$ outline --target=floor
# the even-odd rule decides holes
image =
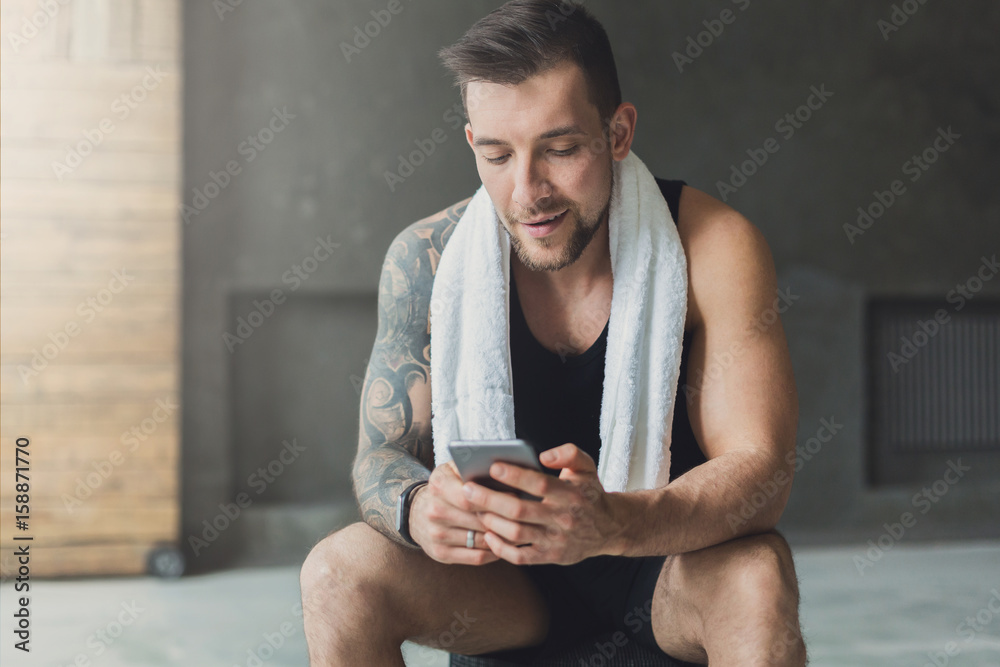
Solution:
[[[165,665],[246,667],[278,667],[307,665],[298,594],[297,568],[243,569],[169,581],[146,578],[31,581],[31,653],[15,650],[12,622],[17,596],[10,581],[0,584],[0,661],[4,666],[61,667],[69,665],[111,667],[157,667]],[[1000,542],[941,545],[897,546],[882,554],[865,555],[867,547],[801,548],[795,551],[802,594],[802,624],[813,666],[1000,666]],[[408,667],[440,667],[448,664],[445,654],[404,643],[403,650]]]

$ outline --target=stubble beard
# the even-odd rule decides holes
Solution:
[[[562,202],[557,206],[551,207],[550,212],[557,212],[568,208],[568,212],[564,224],[572,220],[574,226],[563,252],[557,257],[547,262],[536,260],[528,251],[520,236],[511,233],[511,228],[521,224],[518,220],[512,220],[506,215],[502,216],[507,224],[503,225],[510,241],[511,247],[522,264],[531,271],[556,271],[571,265],[577,261],[594,238],[604,222],[608,219],[611,203],[611,194],[614,190],[613,169],[611,175],[612,182],[609,195],[602,210],[592,218],[585,218],[581,215],[579,207],[575,202]],[[549,247],[556,241],[549,237],[531,240],[543,247]],[[545,214],[543,212],[529,217]]]

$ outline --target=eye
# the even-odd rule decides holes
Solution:
[[[491,164],[498,165],[502,164],[506,161],[510,154],[508,154],[502,156],[494,158],[483,156],[484,160]]]
[[[564,156],[568,156],[574,154],[579,149],[579,145],[575,145],[569,148],[560,150],[553,149],[551,152],[555,155],[561,157]]]

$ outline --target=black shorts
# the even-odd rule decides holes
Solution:
[[[622,631],[627,641],[635,641],[655,651],[660,651],[654,637],[650,621],[653,593],[666,556],[633,558],[604,555],[590,558],[571,565],[544,564],[519,566],[536,585],[550,610],[551,618],[548,635],[541,644],[530,647],[493,652],[481,655],[515,662],[548,657],[579,645],[592,637],[609,632]]]

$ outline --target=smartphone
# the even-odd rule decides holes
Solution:
[[[463,481],[472,481],[490,489],[511,493],[522,499],[540,501],[542,498],[507,485],[490,476],[489,469],[494,462],[502,462],[544,472],[541,467],[536,452],[528,443],[521,439],[512,440],[480,440],[452,441],[448,446],[450,453]]]

